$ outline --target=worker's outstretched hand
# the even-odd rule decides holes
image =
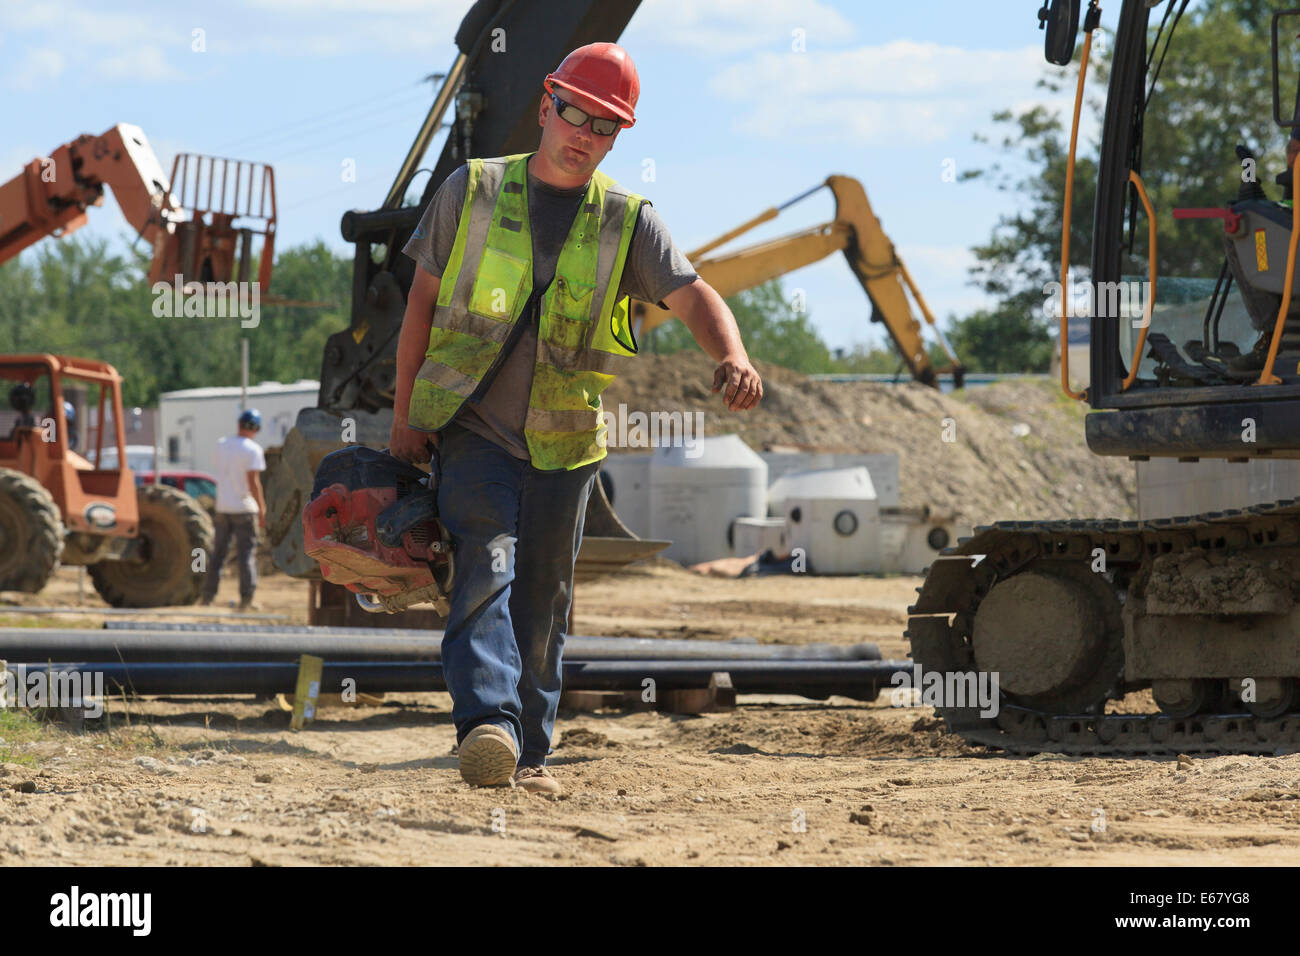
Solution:
[[[402,461],[417,465],[429,464],[431,456],[430,445],[436,447],[438,440],[438,434],[413,429],[403,423],[394,421],[390,431],[389,454]]]
[[[763,396],[763,388],[760,376],[746,357],[742,356],[737,358],[724,358],[716,368],[712,391],[716,393],[725,387],[724,400],[731,411],[746,410],[755,406]]]

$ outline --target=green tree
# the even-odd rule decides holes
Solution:
[[[323,242],[319,241],[287,250],[277,258],[271,288],[274,299],[304,304],[289,305],[263,304],[259,326],[242,332],[250,341],[250,375],[258,380],[287,381],[315,377],[319,374],[326,338],[350,325],[351,260],[334,254]]]
[[[1281,171],[1286,134],[1272,123],[1268,12],[1259,0],[1203,0],[1184,14],[1150,100],[1144,131],[1141,173],[1158,221],[1157,265],[1160,276],[1217,276],[1223,257],[1220,231],[1205,220],[1174,220],[1170,211],[1176,207],[1221,206],[1236,197],[1243,170],[1233,148],[1240,142],[1256,152],[1260,182],[1268,184],[1273,171]],[[1058,281],[1061,244],[1061,204],[1065,189],[1070,120],[1040,106],[993,114],[994,126],[1003,132],[997,146],[1007,159],[969,175],[991,183],[1008,195],[1013,210],[1000,218],[986,243],[974,247],[973,283],[995,299],[996,306],[954,323],[950,337],[959,355],[973,370],[1046,370],[1056,324],[1044,311],[1048,283]],[[1075,281],[1086,280],[1089,265],[1099,144],[1080,139],[1071,214],[1071,270]],[[1100,127],[1109,68],[1105,56],[1094,58],[1087,109]],[[1128,274],[1146,276],[1147,225],[1139,204],[1131,252],[1122,269]],[[1039,87],[1055,92],[1073,87],[1082,43],[1072,70],[1051,69]],[[1161,18],[1153,14],[1150,44]]]
[[[834,369],[830,351],[813,326],[808,310],[796,311],[787,298],[781,280],[775,279],[726,299],[734,315],[743,341],[751,359],[765,361],[806,373],[822,373]],[[670,320],[647,335],[646,352],[665,354],[698,347],[686,326],[678,320]]]
[[[245,329],[238,317],[191,317],[161,314],[164,304],[146,282],[149,261],[144,251],[132,250],[125,256],[111,254],[105,240],[88,241],[72,238],[41,243],[28,255],[0,266],[0,353],[51,352],[97,359],[113,364],[124,377],[123,398],[127,405],[154,404],[161,391],[216,385],[237,385],[240,381],[240,338],[250,340],[250,380],[292,381],[317,375],[326,336],[348,325],[350,261],[335,255],[321,242],[286,250],[278,256],[272,287],[277,298],[323,306],[261,304],[258,325]]]
[[[985,372],[1041,372],[1049,369],[1053,342],[1042,322],[1027,312],[1013,307],[979,311],[964,319],[955,322],[949,334],[949,342],[967,370]]]

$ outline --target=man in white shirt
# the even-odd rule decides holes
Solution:
[[[218,442],[215,468],[217,484],[214,549],[209,561],[200,604],[211,604],[218,590],[221,570],[227,556],[231,539],[235,538],[240,580],[240,611],[256,609],[253,599],[257,581],[255,554],[258,527],[266,528],[266,508],[260,477],[266,466],[263,449],[252,439],[261,429],[261,415],[256,409],[247,409],[239,416],[237,435],[224,437]]]

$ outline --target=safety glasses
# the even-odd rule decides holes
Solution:
[[[615,118],[603,118],[592,116],[579,108],[562,100],[556,94],[550,94],[559,116],[572,126],[581,127],[589,122],[593,133],[602,136],[611,136],[621,127],[622,120]]]

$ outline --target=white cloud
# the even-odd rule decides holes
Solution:
[[[442,0],[372,0],[361,6],[353,0],[247,0],[243,5],[218,5],[191,13],[171,9],[165,17],[142,16],[137,12],[100,9],[82,0],[43,0],[39,3],[0,3],[0,35],[11,34],[28,47],[43,46],[62,53],[71,69],[83,62],[98,78],[118,81],[173,82],[198,61],[191,58],[194,28],[204,29],[208,57],[253,55],[321,58],[360,54],[411,56],[426,61],[431,50],[450,48],[452,36],[469,6]]]
[[[97,65],[97,70],[100,75],[108,79],[138,82],[154,82],[179,79],[182,75],[169,64],[161,49],[153,45],[146,45],[100,60]]]
[[[317,32],[303,33],[286,30],[267,32],[248,40],[241,40],[240,47],[249,42],[258,53],[284,57],[325,57],[367,53],[418,57],[422,66],[429,66],[430,53],[444,47],[450,50],[456,24],[441,25],[427,21],[395,16],[352,20],[337,17],[338,29],[331,32]],[[450,66],[450,61],[432,66]]]
[[[729,54],[752,49],[792,49],[795,29],[803,31],[802,39],[808,50],[823,49],[850,39],[854,31],[853,25],[838,12],[818,0],[713,0],[705,4],[694,0],[645,0],[629,25],[629,34],[638,39],[682,46],[702,53]]]
[[[71,74],[90,72],[98,79],[157,82],[175,80],[179,74],[168,65],[164,50],[189,51],[190,31],[169,27],[159,20],[133,13],[96,9],[71,0],[44,0],[38,4],[0,4],[0,29],[9,33],[33,50],[15,74],[19,88],[32,88],[33,78],[46,79],[62,74],[66,65]]]
[[[332,56],[372,51],[391,54],[416,55],[426,59],[431,51],[449,46],[468,7],[439,0],[370,0],[359,10],[354,0],[246,0],[246,5],[267,12],[259,22],[263,29],[248,39],[257,51],[283,56]],[[282,25],[268,24],[268,20],[282,20]]]
[[[886,44],[825,53],[762,53],[721,70],[711,81],[712,90],[721,97],[750,107],[735,120],[735,129],[766,139],[795,138],[810,142],[883,146],[932,144],[949,138],[957,131],[969,140],[969,131],[986,124],[992,112],[1006,107],[1007,90],[1032,91],[1045,69],[1037,46],[1011,50],[970,50],[900,39]],[[1072,98],[1042,90],[1039,99],[1031,95],[1024,100],[1062,106]]]
[[[49,32],[52,39],[78,47],[117,47],[128,43],[159,42],[180,42],[179,35],[150,17],[126,11],[110,11],[64,0],[44,0],[38,3],[0,5],[0,26],[12,32]],[[188,48],[188,31],[183,39]]]
[[[30,51],[10,73],[7,79],[7,85],[15,89],[24,90],[36,89],[46,82],[57,78],[64,71],[65,61],[63,56],[59,51],[48,48],[41,48]]]

